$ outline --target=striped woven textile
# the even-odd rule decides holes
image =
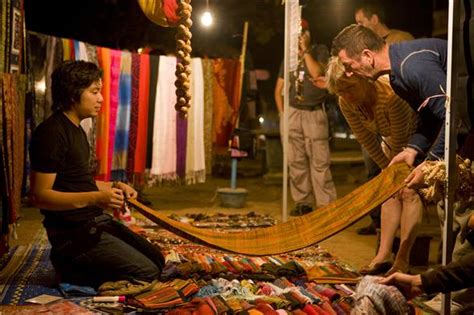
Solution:
[[[192,225],[175,221],[134,200],[128,200],[143,215],[154,222],[178,235],[195,242],[205,243],[209,246],[247,255],[266,255],[283,253],[303,248],[322,241],[344,229],[371,212],[376,206],[381,204],[395,193],[405,186],[404,180],[409,172],[409,167],[405,164],[396,164],[383,170],[378,176],[341,198],[324,207],[305,215],[271,227],[236,233],[231,234],[193,227]]]

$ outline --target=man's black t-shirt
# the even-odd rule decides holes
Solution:
[[[89,164],[89,146],[86,135],[83,129],[73,124],[63,113],[59,112],[54,114],[38,126],[33,134],[30,149],[30,158],[33,171],[44,173],[56,173],[56,178],[53,187],[54,190],[64,192],[83,192],[98,191],[98,188],[92,176]],[[42,209],[41,211],[45,218],[44,222],[45,227],[51,227],[55,226],[60,227],[74,222],[87,220],[102,213],[101,209],[97,207],[85,207],[85,208],[56,211]]]

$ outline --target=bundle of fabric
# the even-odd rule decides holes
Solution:
[[[177,0],[137,0],[140,7],[144,13],[152,22],[164,27],[175,26],[180,18],[177,13],[178,5]]]
[[[420,189],[421,195],[428,201],[438,202],[444,199],[446,178],[446,165],[444,161],[426,161],[423,165],[422,171],[424,175],[424,184],[428,187]],[[473,193],[474,189],[474,172],[472,168],[472,162],[468,159],[463,159],[457,155],[456,160],[456,169],[458,176],[457,185],[454,189],[456,193],[456,200],[467,205],[474,203],[474,197]]]
[[[405,315],[411,313],[410,308],[407,301],[401,292],[396,287],[392,286],[383,285],[379,283],[380,277],[366,276],[360,282],[357,287],[355,296],[356,302],[351,314],[365,314],[372,315],[382,314]]]

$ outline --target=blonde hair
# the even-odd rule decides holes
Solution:
[[[336,91],[336,82],[344,75],[345,71],[345,69],[339,57],[335,56],[334,56],[332,57],[331,57],[327,65],[326,70],[326,74],[327,90],[332,94],[337,94]]]

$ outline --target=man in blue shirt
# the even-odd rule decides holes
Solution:
[[[437,39],[420,39],[388,45],[385,41],[371,30],[360,25],[350,25],[341,31],[333,41],[332,54],[339,56],[346,70],[346,75],[358,74],[371,80],[376,80],[380,75],[389,74],[391,86],[396,93],[410,104],[413,109],[419,113],[421,119],[417,130],[410,140],[407,148],[392,159],[391,163],[404,161],[410,165],[415,165],[426,158],[431,160],[442,159],[444,155],[445,107],[447,44],[445,40]],[[409,176],[406,180],[409,188],[415,188],[423,182],[422,165],[419,165]]]

